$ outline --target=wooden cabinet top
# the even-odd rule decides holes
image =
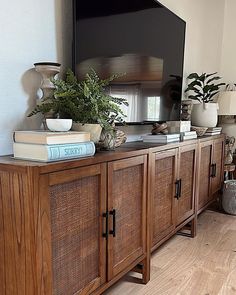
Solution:
[[[154,152],[163,151],[171,148],[175,148],[186,145],[195,144],[199,142],[202,142],[224,137],[224,135],[220,135],[210,136],[204,136],[200,138],[192,140],[185,141],[166,144],[147,143],[139,142],[134,142],[126,143],[121,146],[113,151],[100,151],[96,153],[93,157],[89,157],[77,159],[64,160],[60,161],[50,162],[45,163],[43,162],[32,161],[15,159],[10,155],[0,157],[0,170],[19,170],[26,172],[29,167],[39,169],[39,173],[42,174],[51,172],[56,171],[65,170],[73,168],[96,164],[99,163],[112,161],[125,158],[148,154],[150,152]]]

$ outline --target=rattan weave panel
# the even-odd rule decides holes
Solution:
[[[178,202],[178,216],[182,216],[187,212],[192,209],[192,199],[193,187],[194,165],[194,158],[195,150],[191,150],[191,151],[181,153],[180,168],[180,177],[182,181],[182,187],[181,196]]]
[[[201,156],[200,169],[199,178],[200,176],[199,183],[199,188],[198,207],[199,209],[205,205],[207,204],[209,197],[210,176],[210,168],[211,154],[212,146],[210,145],[201,148]]]
[[[152,235],[153,247],[160,239],[160,233],[167,229],[173,224],[172,209],[174,193],[173,190],[174,177],[175,165],[175,156],[170,156],[172,157],[168,157],[156,161],[155,170],[155,176],[153,204],[153,209],[152,207],[153,213],[152,219],[153,225],[153,231]]]
[[[138,165],[136,166],[127,168],[119,170],[113,172],[113,190],[112,194],[113,200],[113,206],[116,210],[117,214],[116,219],[116,225],[117,233],[114,239],[114,244],[113,260],[114,266],[116,265],[137,249],[142,246],[141,238],[142,232],[141,228],[142,220],[142,202],[143,178],[142,165]]]
[[[51,226],[52,236],[52,254],[53,276],[53,295],[71,295],[80,290],[99,275],[99,189],[98,176],[92,176],[71,182],[50,187]]]

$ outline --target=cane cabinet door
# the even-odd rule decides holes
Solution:
[[[212,167],[211,190],[211,193],[213,199],[214,197],[214,193],[215,193],[221,189],[223,178],[223,168],[224,148],[224,137],[217,139],[214,140],[213,152]]]
[[[41,196],[49,196],[48,212],[49,211],[51,227],[51,255],[53,279],[53,295],[89,294],[103,284],[106,279],[106,240],[103,236],[104,224],[104,219],[103,215],[106,210],[106,164],[99,164],[85,167],[52,173],[48,175],[43,176],[42,183],[48,183],[48,186],[41,187]]]
[[[172,149],[167,151],[162,152],[158,152],[152,155],[153,159],[151,160],[153,164],[152,166],[152,170],[150,173],[151,179],[150,183],[151,187],[150,189],[151,195],[151,243],[152,250],[154,250],[159,241],[175,230],[175,204],[174,200],[175,194],[175,184],[177,177],[177,159],[178,149]]]
[[[109,280],[126,268],[130,264],[143,255],[146,251],[146,240],[145,236],[146,232],[146,204],[147,156],[145,155],[112,162],[108,163],[108,207],[109,219],[108,256],[108,278]]]
[[[195,200],[195,182],[196,162],[197,144],[192,144],[194,145],[190,145],[184,146],[179,148],[178,175],[178,181],[177,179],[178,188],[177,190],[178,192],[176,201],[177,205],[177,225],[184,221],[189,217],[194,214],[194,210],[195,206],[194,202]]]
[[[201,143],[200,144],[199,148],[198,167],[197,184],[196,188],[198,196],[198,211],[200,210],[210,202],[211,198],[211,191],[210,186],[211,182],[212,170],[212,165],[213,145],[213,141],[211,140]]]

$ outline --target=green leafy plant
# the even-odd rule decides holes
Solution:
[[[202,103],[208,103],[212,101],[213,101],[213,97],[220,91],[220,86],[226,85],[223,83],[214,84],[214,81],[217,81],[221,79],[221,77],[217,76],[217,72],[214,73],[208,74],[204,73],[200,75],[196,73],[194,73],[190,74],[187,78],[190,80],[192,80],[185,91],[185,92],[189,92],[190,91],[194,93],[188,96],[190,99],[197,100]]]
[[[79,81],[71,70],[69,69],[66,74],[65,80],[61,79],[52,79],[55,89],[52,97],[36,107],[28,116],[31,116],[40,113],[45,114],[50,111],[54,112],[55,117],[64,118],[70,118],[75,122],[84,123],[98,123],[106,130],[111,130],[113,121],[124,123],[124,118],[125,116],[121,108],[121,105],[129,106],[125,99],[110,96],[106,91],[106,87],[115,79],[121,75],[116,74],[106,79],[101,79],[92,68],[86,75],[84,80]]]

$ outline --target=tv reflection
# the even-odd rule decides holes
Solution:
[[[155,57],[130,53],[111,57],[99,57],[85,60],[77,65],[76,72],[79,79],[83,79],[90,68],[94,69],[100,78],[105,78],[114,74],[120,74],[122,75],[111,83],[107,88],[108,95],[124,98],[128,101],[129,106],[120,106],[125,115],[124,120],[128,123],[141,123],[160,122],[170,120],[179,120],[180,116],[180,112],[182,85],[182,77],[175,75],[171,75],[165,72],[165,65],[163,59]]]

